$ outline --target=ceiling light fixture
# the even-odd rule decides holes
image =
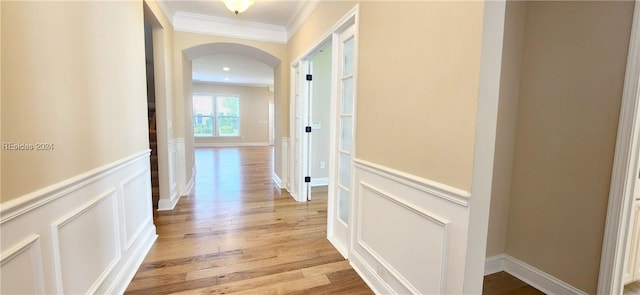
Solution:
[[[228,67],[223,67],[223,71],[230,71],[230,68]]]
[[[227,8],[231,11],[235,13],[237,15],[245,11],[252,5],[255,3],[255,0],[222,0]]]
[[[229,81],[229,78],[225,77],[224,80],[225,81]]]

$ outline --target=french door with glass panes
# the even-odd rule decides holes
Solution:
[[[351,203],[353,189],[352,178],[354,150],[355,98],[355,28],[353,26],[334,37],[334,51],[337,57],[337,99],[335,107],[336,112],[335,121],[336,130],[335,134],[336,138],[332,153],[333,172],[330,190],[333,196],[329,198],[329,219],[328,238],[344,257],[348,257]]]

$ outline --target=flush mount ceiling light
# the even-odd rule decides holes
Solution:
[[[223,71],[230,71],[230,68],[228,67],[223,67]]]
[[[237,15],[245,11],[252,5],[255,3],[255,0],[222,0],[227,8],[231,11],[235,13]]]

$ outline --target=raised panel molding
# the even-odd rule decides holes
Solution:
[[[354,172],[355,184],[352,205],[352,244],[349,258],[354,268],[377,294],[462,294],[466,256],[466,244],[468,220],[469,193],[434,181],[422,178],[359,159],[355,159]]]
[[[134,175],[123,181],[120,186],[119,195],[121,197],[120,208],[122,212],[120,215],[124,230],[124,234],[122,240],[125,251],[130,249],[133,244],[138,238],[144,229],[146,224],[152,221],[152,216],[145,214],[140,214],[140,209],[149,211],[153,210],[151,202],[146,196],[151,194],[151,188],[147,181],[150,179],[150,174],[148,169],[143,169],[134,173]],[[123,204],[129,204],[134,206],[126,206]]]
[[[118,219],[116,197],[116,189],[111,189],[52,223],[52,237],[54,253],[54,259],[58,276],[56,278],[59,294],[70,293],[94,293],[99,286],[113,269],[121,257]]]
[[[90,293],[107,294],[123,292],[156,239],[155,228],[152,222],[151,197],[149,170],[149,151],[146,150],[21,197],[0,206],[0,231],[2,235],[0,246],[3,252],[0,261],[1,286],[2,294],[65,294]],[[127,221],[136,225],[127,229]]]
[[[384,215],[371,214],[369,223],[379,223],[375,228],[371,227],[357,231],[357,243],[369,253],[383,267],[397,280],[396,285],[401,284],[409,292],[413,294],[446,294],[446,281],[448,254],[447,250],[450,246],[448,237],[450,222],[412,204],[408,203],[393,195],[364,182],[359,182],[361,205],[358,211],[358,224],[368,224],[363,218],[369,212],[387,211]],[[418,264],[420,269],[407,269],[406,265],[402,266],[395,263],[403,260],[407,252],[415,253],[410,261],[413,265]],[[397,228],[402,227],[415,227],[415,231],[406,230],[398,231]],[[367,232],[378,237],[371,239],[366,239]],[[378,199],[378,208],[368,203],[373,203]],[[378,244],[386,244],[387,249],[379,249],[382,245]],[[378,275],[384,275],[379,270]]]
[[[45,292],[44,284],[42,260],[40,246],[40,235],[31,235],[24,240],[7,250],[3,251],[0,260],[0,282],[2,282],[0,289],[0,294],[41,294]]]

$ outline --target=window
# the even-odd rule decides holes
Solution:
[[[193,114],[194,136],[199,137],[230,136],[239,136],[239,118],[240,112],[238,96],[222,96],[200,95],[193,95]]]

